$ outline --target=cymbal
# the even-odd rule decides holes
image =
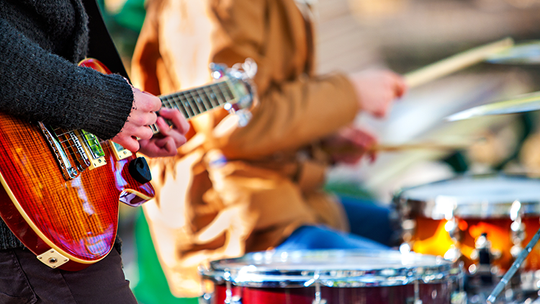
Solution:
[[[494,64],[505,64],[528,65],[535,65],[540,64],[540,40],[531,40],[531,41],[520,43],[496,53],[489,56],[486,60],[486,62]]]
[[[540,110],[540,91],[531,93],[520,95],[508,100],[496,102],[475,107],[456,113],[446,117],[446,121],[454,121],[468,119],[481,116],[485,116],[518,113]]]

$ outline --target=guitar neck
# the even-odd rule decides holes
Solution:
[[[171,109],[178,109],[188,120],[198,115],[221,106],[228,103],[232,104],[236,103],[237,99],[230,87],[230,82],[227,78],[210,84],[167,95],[158,96],[162,102],[163,107]],[[156,124],[150,126],[155,135],[160,132]]]

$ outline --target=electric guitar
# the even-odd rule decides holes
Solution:
[[[80,270],[106,257],[113,247],[117,232],[119,201],[135,207],[153,198],[154,192],[144,158],[138,158],[128,150],[110,141],[101,141],[94,135],[83,130],[65,130],[47,126],[42,123],[31,124],[0,112],[0,182],[0,215],[10,229],[37,258],[49,267],[67,270]],[[160,97],[163,107],[179,109],[187,119],[223,105],[232,111],[247,107],[252,103],[253,90],[246,72],[239,69],[228,69],[216,64],[213,74],[217,80],[211,84]],[[106,73],[111,73],[103,64],[94,59],[87,59],[79,64]],[[158,134],[157,125],[152,125],[152,130]]]

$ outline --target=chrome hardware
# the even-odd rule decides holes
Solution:
[[[212,294],[208,293],[205,293],[199,298],[198,303],[201,304],[211,304],[212,302]]]
[[[78,135],[82,138],[83,143],[83,147],[90,159],[90,164],[89,168],[90,170],[106,165],[107,163],[105,159],[105,153],[100,143],[98,138],[93,134],[81,129],[78,131]]]
[[[511,240],[513,244],[514,244],[510,250],[510,252],[513,258],[516,258],[523,249],[522,243],[525,239],[526,235],[525,230],[525,225],[522,221],[523,212],[521,202],[517,200],[513,202],[510,211],[510,217],[512,221],[510,228],[511,228]]]
[[[242,304],[240,296],[236,295],[233,296],[232,291],[232,286],[231,275],[230,273],[227,269],[224,273],[223,279],[225,280],[226,284],[226,299],[224,300],[224,304]]]
[[[451,294],[451,304],[467,304],[467,294],[463,291],[456,291]]]
[[[116,159],[116,160],[120,160],[125,159],[131,156],[132,156],[132,152],[129,150],[128,150],[122,146],[114,142],[110,141],[111,149]]]
[[[56,251],[57,250],[51,249],[37,256],[38,260],[39,260],[46,265],[53,269],[61,266],[69,261],[69,259]]]
[[[52,131],[48,128],[41,122],[38,122],[39,126],[45,137],[54,155],[62,173],[64,179],[68,180],[75,179],[79,173],[76,168],[73,167],[69,159],[57,137],[54,131]]]
[[[412,303],[417,304],[421,304],[423,303],[421,299],[420,300],[419,286],[419,282],[417,279],[414,283],[414,302]]]
[[[327,302],[326,300],[321,298],[321,288],[320,275],[318,271],[315,271],[313,278],[304,283],[304,287],[308,287],[314,284],[315,286],[315,298],[312,303],[313,304],[326,304]]]
[[[257,103],[256,97],[257,97],[255,85],[252,80],[257,71],[257,65],[251,58],[247,58],[243,64],[236,64],[230,69],[222,64],[211,63],[209,67],[212,71],[211,75],[216,80],[227,76],[231,81],[229,88],[234,97],[234,103],[228,103],[224,105],[224,108],[231,113],[238,116],[238,126],[246,126],[252,116],[248,109]]]
[[[85,151],[75,131],[68,131],[65,135],[67,139],[70,144],[69,148],[73,150],[73,158],[77,164],[77,168],[81,172],[88,168],[91,164]]]
[[[445,213],[445,219],[448,221],[445,225],[445,229],[448,233],[453,242],[453,243],[444,255],[444,258],[448,260],[454,261],[454,262],[461,258],[462,254],[459,245],[461,241],[463,233],[459,227],[457,220],[454,215],[457,205],[454,203],[451,208],[448,208]]]

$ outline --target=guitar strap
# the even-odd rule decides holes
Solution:
[[[111,71],[111,72],[119,74],[128,79],[129,78],[120,56],[108,31],[97,3],[96,0],[81,0],[89,17],[89,44],[88,57],[96,58],[107,66]]]

